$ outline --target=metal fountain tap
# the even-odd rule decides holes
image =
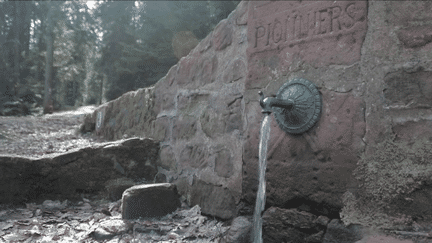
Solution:
[[[305,79],[299,78],[295,78],[282,86],[278,91],[276,97],[264,97],[263,91],[259,91],[260,98],[259,102],[263,109],[264,117],[261,124],[259,150],[259,168],[258,172],[259,178],[259,182],[253,220],[253,228],[251,236],[251,242],[256,243],[262,243],[262,219],[261,215],[265,208],[266,197],[265,195],[266,191],[265,174],[267,163],[267,149],[270,138],[271,117],[270,114],[274,112],[277,122],[281,129],[290,134],[300,134],[310,129],[319,119],[322,107],[321,95],[313,83]]]
[[[278,107],[290,110],[293,108],[294,102],[292,99],[289,99],[285,100],[272,97],[266,97],[265,99],[263,92],[261,91],[259,91],[260,99],[260,104],[263,109],[262,112],[265,113],[271,113],[272,111],[272,107]]]
[[[270,113],[274,112],[277,122],[283,131],[292,134],[300,134],[308,130],[319,120],[322,107],[322,102],[320,94],[315,85],[311,82],[302,78],[296,78],[284,84],[278,91],[276,97],[265,97],[262,91],[258,92],[260,96],[260,104],[263,109],[262,112],[269,115]]]

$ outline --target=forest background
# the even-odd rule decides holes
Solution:
[[[51,113],[56,110],[67,110],[86,105],[97,105],[114,99],[129,91],[150,86],[166,75],[167,71],[213,30],[220,20],[224,19],[233,11],[240,1],[91,1],[0,1],[0,115],[26,115],[37,112],[42,113]]]

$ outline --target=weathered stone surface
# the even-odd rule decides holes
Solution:
[[[100,106],[95,110],[94,114],[88,117],[86,124],[96,123],[96,134],[100,135],[109,140],[116,140],[124,138],[125,133],[130,137],[137,136],[150,137],[151,133],[152,123],[156,116],[153,110],[154,102],[154,92],[153,88],[146,88],[126,93],[117,99],[104,104]]]
[[[314,223],[319,226],[326,227],[327,227],[327,226],[330,221],[331,220],[327,217],[322,215],[320,215],[315,221]]]
[[[199,43],[198,39],[195,36],[191,31],[180,31],[175,34],[172,40],[172,46],[174,51],[174,55],[179,59],[183,57],[188,55],[191,50]]]
[[[164,110],[169,111],[173,109],[174,109],[175,101],[175,97],[177,92],[177,88],[172,85],[168,82],[159,82],[155,84],[154,93],[155,93],[154,98],[154,110],[156,115],[157,113],[160,117],[161,116],[160,112]],[[174,67],[170,69],[170,73],[173,72],[177,72],[175,67]],[[179,78],[178,76],[171,82],[178,82]],[[169,79],[170,75],[168,75]],[[165,77],[164,80],[166,80]],[[183,60],[185,59],[180,59]]]
[[[239,25],[245,25],[247,24],[248,16],[248,3],[247,1],[243,1],[239,3],[239,4],[234,12],[236,16],[236,24]]]
[[[160,162],[161,160],[160,166],[164,168],[164,169],[173,170],[175,171],[176,169],[176,162],[175,155],[173,151],[171,146],[163,146],[160,152]]]
[[[431,66],[430,21],[432,17],[430,3],[405,1],[392,4],[388,2],[369,2],[368,23],[368,31],[362,47],[361,74],[367,89],[364,97],[365,103],[366,133],[363,139],[366,144],[364,158],[360,161],[355,176],[361,180],[360,189],[356,192],[356,196],[361,192],[366,194],[353,200],[344,207],[345,214],[344,222],[357,223],[364,222],[381,227],[390,227],[397,224],[388,219],[392,217],[398,218],[402,215],[410,215],[414,212],[410,208],[410,194],[417,190],[422,194],[428,190],[422,186],[426,184],[430,177],[430,170],[420,161],[431,155],[423,149],[430,146],[429,141],[430,133],[426,126],[430,125],[430,80],[427,76],[431,70]],[[429,217],[429,205],[419,197],[416,201],[415,207],[425,209],[422,216]],[[376,200],[361,201],[366,196],[374,198]],[[410,168],[405,173],[401,173],[401,168]],[[413,155],[420,153],[424,154],[417,157]]]
[[[390,205],[392,209],[393,213],[403,213],[409,215],[418,219],[422,221],[430,221],[432,218],[432,207],[429,202],[432,195],[432,188],[429,186],[425,186],[419,189],[418,189],[411,193],[402,196],[393,201]]]
[[[174,139],[188,139],[192,138],[195,134],[197,129],[197,123],[196,119],[193,118],[195,117],[185,116],[180,116],[175,120],[173,128],[172,137]]]
[[[353,182],[352,173],[356,166],[358,160],[357,156],[363,151],[364,145],[362,138],[365,132],[364,111],[364,104],[362,100],[348,93],[339,93],[322,90],[322,96],[324,105],[321,118],[313,129],[302,135],[288,135],[279,128],[273,116],[268,151],[268,160],[266,176],[267,182],[267,201],[280,206],[303,200],[324,215],[334,217],[338,216],[338,211],[342,206],[342,195]],[[260,108],[250,106],[255,115],[248,120],[254,122],[249,127],[248,139],[245,144],[244,157],[245,161],[243,182],[245,197],[254,202],[257,175],[256,175],[258,160],[259,126],[261,119]]]
[[[155,118],[157,119],[152,122],[153,129],[151,132],[152,137],[156,140],[161,141],[165,140],[169,138],[170,120],[170,118],[166,116]]]
[[[387,106],[393,106],[397,105],[402,106],[409,106],[413,108],[421,106],[431,107],[432,97],[432,72],[422,71],[418,71],[413,73],[409,73],[402,71],[396,71],[398,72],[389,73],[385,76],[384,81],[385,85],[383,91]],[[408,103],[415,103],[413,105]]]
[[[321,243],[324,235],[324,231],[319,231],[321,232],[316,233],[305,238],[305,242],[312,243]]]
[[[135,182],[131,179],[124,177],[120,178],[119,178],[107,181],[105,187],[108,194],[109,199],[113,201],[116,201],[122,198],[122,195],[125,190],[135,185]]]
[[[398,141],[406,141],[410,143],[422,138],[426,138],[430,141],[432,141],[432,131],[428,128],[432,127],[432,121],[428,120],[411,121],[409,120],[403,120],[399,121],[396,121],[392,128],[393,131],[396,136],[395,140]]]
[[[161,217],[174,211],[180,206],[180,202],[176,187],[174,184],[164,183],[158,184],[147,184],[134,186],[128,189],[123,193],[122,202],[122,219],[135,219],[147,217]]]
[[[327,226],[327,230],[324,236],[323,243],[352,243],[362,239],[363,237],[362,229],[360,226],[356,225],[351,225],[347,227],[344,226],[343,222],[337,219],[333,219]]]
[[[133,226],[134,225],[126,222],[125,222],[121,219],[117,219],[113,220],[104,220],[100,222],[99,226],[95,231],[91,233],[91,236],[97,240],[107,240],[111,239],[117,235],[124,234],[131,230]]]
[[[230,45],[231,45],[233,37],[233,33],[232,24],[227,20],[222,20],[215,28],[215,30],[213,34],[213,42],[215,46],[215,50],[217,51],[221,51],[223,50]]]
[[[252,227],[252,223],[246,217],[242,216],[238,217],[236,217],[232,222],[230,227],[227,233],[226,242],[229,243],[246,243],[250,242],[250,236]]]
[[[223,134],[232,132],[235,130],[243,130],[243,122],[241,117],[242,109],[242,96],[239,94],[221,94],[221,102],[217,105],[213,104],[201,113],[200,121],[203,132],[210,138],[215,138]]]
[[[181,151],[180,156],[180,164],[183,168],[187,167],[198,168],[203,168],[207,166],[207,162],[208,152],[207,148],[204,145],[200,144],[192,144],[185,146],[185,148]]]
[[[132,139],[103,143],[96,146],[82,149],[62,154],[38,159],[13,156],[1,156],[0,161],[0,203],[21,203],[27,201],[37,201],[43,199],[57,199],[76,198],[81,193],[95,193],[104,192],[107,181],[119,178],[126,177],[134,181],[139,181],[143,180],[152,181],[156,173],[156,163],[158,159],[159,144],[150,139],[131,138]]]
[[[262,217],[263,221],[263,240],[266,242],[284,242],[289,241],[302,243],[305,242],[305,238],[309,236],[309,234],[304,232],[306,230],[312,234],[317,233],[314,229],[315,224],[314,223],[316,216],[307,212],[299,211],[296,209],[284,209],[275,207],[271,207],[265,211]]]
[[[193,75],[197,75],[193,72],[196,70],[196,66],[199,64],[198,61],[200,56],[197,54],[192,52],[187,56],[181,59],[179,62],[178,67],[179,65],[178,70],[174,82],[180,86],[183,86],[189,83],[191,83]],[[161,95],[167,92],[164,91],[159,93]]]
[[[209,98],[210,94],[200,91],[202,92],[190,92],[180,93],[178,97],[177,106],[177,107],[183,114],[187,115],[192,113],[199,109],[199,107],[198,106],[202,104],[206,104]]]
[[[398,32],[398,36],[399,40],[403,43],[405,47],[411,48],[422,47],[431,42],[432,42],[432,26],[428,25],[430,26],[423,26],[411,27],[407,29],[403,29]]]
[[[136,109],[122,109],[129,104],[137,101],[134,95],[125,95],[116,101],[120,105],[104,104],[94,115],[97,133],[111,139],[118,139],[126,133],[152,136],[164,143],[159,164],[160,180],[174,181],[188,204],[199,204],[205,213],[232,218],[241,193],[249,207],[254,204],[257,184],[259,128],[263,115],[258,104],[257,90],[263,90],[267,97],[275,95],[280,86],[292,78],[303,77],[315,83],[323,97],[322,115],[316,126],[303,135],[293,136],[282,132],[273,119],[268,151],[267,180],[267,204],[282,207],[289,205],[320,216],[314,223],[316,232],[307,236],[308,242],[318,241],[330,218],[337,218],[343,205],[341,198],[346,191],[360,191],[357,175],[352,175],[363,155],[374,155],[382,140],[412,143],[424,139],[424,146],[414,152],[420,154],[430,137],[432,89],[430,75],[432,69],[431,4],[426,1],[398,1],[394,2],[372,1],[242,1],[234,12],[223,21],[186,56],[181,59],[153,88],[139,95],[148,95],[150,101]],[[422,214],[430,214],[430,208],[425,199],[429,193],[425,180],[431,176],[429,166],[411,158],[409,150],[398,147],[400,151],[393,154],[410,157],[405,163],[394,159],[397,169],[379,169],[390,164],[388,151],[382,151],[387,158],[383,162],[363,161],[367,168],[375,168],[376,172],[365,172],[364,178],[369,178],[383,190],[384,194],[399,195],[392,204],[394,213],[416,214],[414,207],[423,208]],[[123,166],[115,165],[120,174]],[[371,193],[382,195],[374,188]],[[406,199],[415,197],[415,202]],[[377,155],[369,158],[382,158]]]
[[[241,198],[241,168],[242,148],[240,139],[244,132],[246,122],[242,117],[244,110],[243,92],[247,69],[246,49],[247,45],[247,24],[249,2],[242,2],[238,10],[232,13],[223,21],[186,56],[182,57],[177,64],[170,69],[166,76],[149,89],[148,96],[151,113],[133,109],[121,109],[122,106],[135,101],[136,97],[128,94],[98,108],[100,112],[95,112],[96,133],[110,139],[117,139],[123,136],[132,135],[149,137],[161,141],[160,159],[157,163],[158,172],[156,181],[172,181],[179,185],[179,190],[190,205],[199,204],[206,213],[227,218],[235,216],[236,204]],[[139,113],[139,122],[125,122]],[[201,178],[204,186],[194,184],[194,177]],[[204,196],[196,195],[199,191],[204,191]]]
[[[225,69],[224,78],[224,82],[228,83],[237,81],[246,76],[247,71],[246,70],[246,65],[244,61],[240,59],[236,59],[236,61],[235,59],[226,71]]]
[[[222,219],[228,219],[234,217],[235,213],[235,200],[232,194],[229,189],[212,185],[200,179],[194,178],[194,182],[191,189],[190,198],[190,205],[200,204],[203,213],[213,215],[218,217]]]
[[[234,171],[234,167],[232,158],[231,153],[228,149],[224,148],[222,149],[216,153],[215,162],[215,171],[217,175],[223,177],[228,178],[232,176]]]
[[[292,68],[291,65],[298,61],[303,61],[315,67],[321,67],[334,64],[341,65],[348,65],[360,60],[360,51],[367,27],[367,1],[324,2],[318,1],[313,3],[301,2],[280,1],[272,3],[253,2],[248,18],[248,37],[249,41],[248,54],[248,79],[245,87],[254,87],[256,82],[267,80],[269,75],[272,79]]]

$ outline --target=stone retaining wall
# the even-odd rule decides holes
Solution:
[[[203,213],[223,218],[232,218],[240,212],[250,212],[240,205],[254,205],[257,185],[259,126],[263,117],[259,103],[258,91],[262,90],[266,96],[274,95],[285,82],[297,77],[305,78],[316,84],[323,98],[322,118],[312,129],[301,135],[288,135],[278,127],[273,116],[269,146],[267,181],[267,206],[294,208],[335,219],[341,216],[345,223],[395,224],[394,218],[404,215],[426,218],[432,217],[432,210],[426,199],[430,192],[431,156],[430,148],[432,117],[432,17],[431,4],[427,2],[342,1],[274,1],[268,2],[244,1],[185,57],[176,65],[153,87],[128,93],[98,108],[88,121],[96,124],[96,132],[110,139],[118,139],[127,136],[150,137],[161,141],[159,177],[177,184],[179,191],[190,205],[200,204]],[[374,222],[367,211],[379,216]],[[421,214],[414,213],[414,208],[424,208]],[[385,192],[386,197],[379,197],[380,192]]]

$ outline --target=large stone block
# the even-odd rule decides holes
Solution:
[[[262,217],[263,223],[263,240],[266,242],[284,242],[288,241],[301,243],[305,242],[305,238],[313,234],[319,232],[314,229],[316,216],[307,212],[298,211],[297,209],[286,209],[274,207],[271,207],[265,211]],[[310,234],[304,232],[306,231]]]
[[[175,171],[176,169],[176,162],[175,155],[171,146],[163,146],[160,152],[160,165],[162,168]]]
[[[226,241],[230,243],[246,243],[250,242],[250,238],[252,226],[252,223],[246,217],[242,216],[234,218],[231,225],[231,226],[227,233],[227,237]]]
[[[136,91],[132,91],[124,94],[120,97],[114,100],[102,105],[95,110],[94,113],[86,123],[94,122],[96,126],[96,133],[103,136],[105,139],[112,140],[122,139],[125,134],[130,137],[135,136],[149,137],[152,128],[151,123],[156,118],[156,114],[154,111],[154,88],[144,88]]]
[[[115,194],[112,181],[122,178],[130,183],[144,180],[152,181],[157,172],[156,168],[158,159],[159,144],[150,139],[131,138],[133,139],[104,143],[58,155],[37,159],[5,156],[0,158],[0,203],[20,203],[45,199],[76,199],[81,193],[106,194],[106,189]],[[113,183],[118,186],[122,183]]]
[[[231,63],[225,71],[224,74],[224,82],[229,83],[237,81],[244,77],[246,77],[247,71],[245,62],[242,59],[238,58]]]
[[[205,168],[208,164],[208,151],[207,147],[203,144],[187,144],[182,150],[180,154],[180,165],[184,168],[192,167],[193,168]]]
[[[235,217],[236,206],[234,197],[230,191],[226,188],[216,185],[209,184],[204,181],[194,177],[194,181],[190,193],[190,205],[200,205],[202,213],[213,215],[223,219],[229,219]]]
[[[181,206],[176,187],[174,184],[164,183],[152,184],[138,185],[130,188],[123,193],[122,202],[122,219],[135,219],[149,217],[160,217],[165,215],[171,213]]]
[[[256,87],[256,82],[267,82],[281,74],[292,70],[292,66],[297,62],[305,62],[316,68],[328,66],[333,64],[340,65],[350,65],[360,60],[360,52],[367,27],[367,1],[329,1],[305,2],[277,1],[275,2],[251,2],[252,6],[248,15],[248,68],[249,72],[246,87],[251,88]]]
[[[234,172],[234,167],[233,162],[234,162],[230,151],[226,148],[222,148],[222,149],[216,152],[215,161],[215,171],[217,175],[221,177],[228,178],[232,176]]]
[[[362,239],[363,237],[362,227],[358,225],[351,225],[347,227],[344,226],[343,222],[337,219],[333,219],[327,226],[327,230],[324,236],[323,243],[349,243],[358,241]]]
[[[432,72],[424,71],[411,72],[409,73],[401,70],[396,72],[388,73],[384,78],[384,83],[385,83],[383,91],[386,102],[388,106],[393,106],[397,105],[402,106],[406,106],[410,103],[415,103],[410,105],[410,107],[421,106],[430,106],[432,99]]]
[[[195,118],[190,116],[181,116],[176,119],[175,120],[172,130],[172,138],[175,139],[191,139],[195,134],[197,130],[197,122]]]
[[[243,98],[241,94],[220,94],[217,102],[209,102],[210,106],[205,110],[203,112],[200,117],[200,121],[203,132],[210,138],[215,138],[221,135],[226,133],[230,133],[236,130],[243,131],[242,106],[241,102]]]
[[[281,130],[272,115],[271,132],[268,150],[268,159],[266,176],[267,180],[267,201],[273,205],[286,205],[299,200],[304,200],[308,202],[310,207],[314,208],[322,214],[335,217],[342,206],[342,194],[349,188],[355,185],[352,175],[358,161],[358,157],[364,149],[362,138],[365,132],[364,109],[364,102],[359,98],[349,93],[340,93],[328,91],[322,89],[323,105],[322,116],[314,128],[302,135],[290,135]],[[249,122],[255,121],[249,124],[248,139],[245,144],[243,157],[245,161],[243,183],[243,188],[246,198],[253,202],[256,195],[259,135],[259,129],[262,115],[255,102],[247,106],[255,115],[248,118]]]
[[[427,25],[429,26],[419,26],[403,29],[398,32],[398,36],[399,40],[403,43],[404,47],[409,48],[415,48],[422,47],[432,42],[432,25]]]

